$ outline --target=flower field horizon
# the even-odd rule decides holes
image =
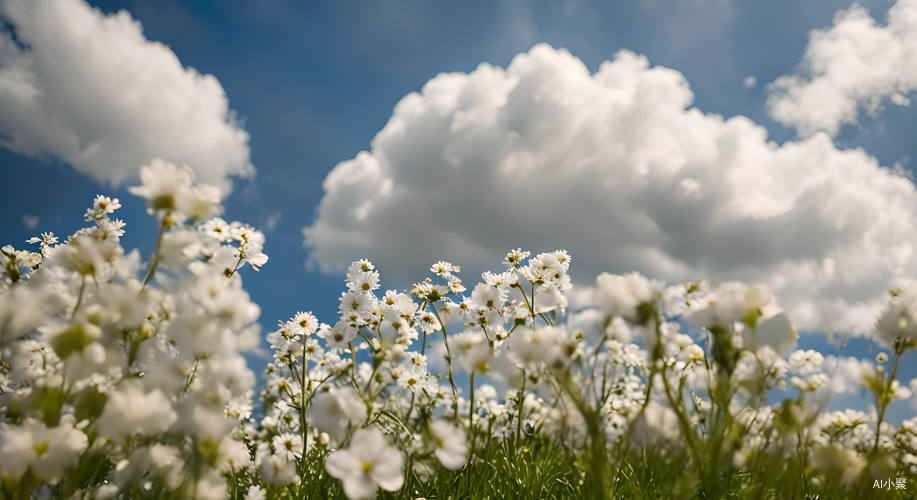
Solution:
[[[267,335],[272,357],[260,386],[242,354],[257,349],[259,308],[244,290],[244,275],[269,265],[264,235],[247,224],[224,221],[217,188],[196,182],[190,168],[158,159],[141,170],[142,183],[130,192],[145,199],[159,229],[149,262],[120,246],[126,223],[115,217],[121,200],[98,194],[83,218],[91,224],[62,239],[48,232],[28,240],[38,251],[3,246],[0,318],[0,490],[5,498],[310,498],[342,495],[352,499],[389,495],[401,498],[491,497],[832,497],[876,494],[876,484],[886,484],[889,497],[900,497],[917,468],[917,416],[893,426],[885,417],[889,405],[915,394],[896,377],[917,346],[917,287],[893,289],[874,327],[881,350],[862,372],[860,384],[875,399],[872,408],[828,411],[830,373],[821,352],[795,348],[798,332],[772,295],[755,286],[736,282],[668,284],[634,273],[597,275],[586,305],[574,310],[569,306],[571,256],[564,249],[536,254],[518,248],[506,254],[500,267],[469,288],[460,278],[461,266],[439,260],[408,290],[383,289],[379,270],[367,259],[350,264],[337,318],[323,324],[312,312],[298,311]]]

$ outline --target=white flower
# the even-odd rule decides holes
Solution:
[[[784,352],[792,347],[798,337],[798,333],[791,323],[787,315],[781,312],[757,321],[754,328],[745,328],[742,333],[743,345],[746,349],[756,350],[761,347],[767,346],[772,348],[778,352]]]
[[[284,433],[273,438],[272,443],[275,454],[285,460],[290,461],[303,457],[304,446],[302,436],[298,434]]]
[[[221,242],[227,242],[232,239],[231,226],[224,220],[218,217],[214,217],[205,222],[201,227],[205,234],[211,235],[217,238]]]
[[[38,243],[44,246],[47,245],[49,246],[58,244],[58,239],[53,232],[42,232],[40,236],[33,236],[26,241],[31,244]]]
[[[797,390],[805,392],[806,391],[815,391],[824,386],[829,381],[827,375],[820,373],[815,373],[806,378],[796,377],[791,377],[791,383]]]
[[[607,273],[602,273],[596,279],[596,287],[594,293],[594,303],[611,317],[619,316],[633,323],[638,323],[652,318],[641,318],[639,309],[642,304],[652,304],[662,296],[662,287],[660,283],[649,279],[637,273],[631,273],[623,275],[614,275]]]
[[[373,300],[368,293],[361,291],[351,291],[343,294],[339,300],[339,311],[342,319],[347,319],[354,322],[368,318],[371,312],[374,307]]]
[[[404,455],[396,448],[388,445],[383,434],[375,427],[368,427],[356,431],[348,448],[333,452],[327,457],[325,465],[330,475],[342,481],[344,492],[349,499],[371,498],[375,496],[377,486],[388,491],[398,491],[404,483],[403,473]]]
[[[287,324],[291,327],[291,331],[295,334],[308,336],[313,334],[319,327],[319,323],[315,315],[310,312],[297,312],[294,316]]]
[[[119,463],[114,473],[113,482],[121,487],[132,481],[147,475],[157,475],[164,479],[169,488],[175,488],[180,484],[184,472],[182,468],[183,462],[180,457],[180,451],[172,446],[155,444],[150,446],[135,449],[131,454],[128,461]]]
[[[435,449],[434,453],[436,457],[445,468],[452,470],[460,469],[467,462],[469,447],[465,434],[463,430],[442,420],[435,420],[430,425],[430,431]]]
[[[688,315],[689,319],[699,326],[710,327],[716,326],[731,327],[733,323],[746,319],[750,312],[756,317],[762,314],[763,310],[774,303],[773,297],[763,292],[757,287],[738,282],[724,282],[703,294],[700,306]]]
[[[506,294],[505,289],[496,286],[492,286],[485,283],[478,283],[473,290],[471,295],[471,299],[469,303],[470,307],[476,310],[482,309],[487,310],[501,310],[506,299]]]
[[[140,170],[141,185],[129,188],[130,192],[147,200],[150,213],[182,212],[182,210],[188,207],[191,194],[191,187],[194,181],[193,171],[187,165],[178,165],[156,158],[151,161],[150,165],[142,166]]]
[[[296,462],[293,460],[286,460],[282,456],[271,454],[269,447],[265,444],[258,447],[257,457],[258,469],[260,478],[265,482],[277,486],[283,486],[294,483],[298,484],[300,481],[300,477],[296,469]]]
[[[876,325],[879,337],[889,345],[893,346],[899,337],[912,345],[917,344],[917,280],[906,283],[894,291],[885,309],[878,319]]]
[[[820,352],[811,349],[807,350],[798,350],[793,352],[789,358],[789,364],[796,372],[802,375],[807,375],[816,372],[820,367],[825,358]]]
[[[520,327],[513,332],[509,340],[509,351],[518,363],[531,368],[540,362],[550,366],[567,358],[565,349],[569,341],[569,334],[563,327],[540,327],[535,329]]]
[[[336,389],[332,389],[327,392],[320,393],[314,397],[307,411],[309,422],[316,428],[337,437],[349,425],[361,423],[366,416],[366,407],[354,389],[349,386]]]
[[[244,500],[266,500],[266,491],[261,487],[256,485],[252,485],[249,489],[244,498]]]
[[[353,292],[368,292],[379,288],[379,273],[374,271],[359,271],[348,275],[347,287]]]
[[[27,335],[41,325],[45,321],[45,316],[42,310],[42,299],[40,294],[23,284],[17,284],[0,291],[0,334],[5,342]]]
[[[98,194],[94,200],[92,208],[88,209],[83,218],[87,221],[98,220],[103,218],[122,207],[117,197],[113,199],[104,195]]]
[[[84,433],[74,428],[72,417],[62,417],[58,426],[49,428],[43,423],[28,417],[18,426],[7,424],[0,425],[0,475],[17,479],[29,468],[40,478],[57,478],[68,468],[76,465],[80,456],[88,445],[88,438]]]
[[[452,264],[446,261],[438,261],[431,266],[430,271],[435,274],[442,277],[449,277],[455,272],[459,272],[459,267]]]
[[[319,335],[324,338],[329,348],[339,348],[343,349],[348,348],[349,344],[356,336],[359,329],[346,319],[342,319],[335,324],[333,328],[320,330]]]
[[[521,266],[523,260],[524,260],[532,254],[528,251],[524,251],[517,248],[507,253],[504,260],[509,266],[513,268],[517,268]]]
[[[102,435],[112,437],[122,437],[135,434],[150,435],[166,431],[177,419],[177,415],[173,408],[172,403],[158,388],[146,393],[140,383],[125,382],[120,385],[118,389],[110,393],[103,412],[97,421],[96,425]]]

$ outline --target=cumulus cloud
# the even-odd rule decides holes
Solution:
[[[843,124],[856,124],[861,110],[874,115],[888,102],[902,106],[909,105],[910,99],[905,95],[917,88],[917,0],[899,0],[889,9],[887,25],[879,26],[866,9],[855,4],[848,9],[837,13],[832,28],[812,31],[798,75],[783,75],[771,84],[768,105],[770,115],[782,124],[796,128],[801,136],[808,136],[820,130],[835,136]]]
[[[766,130],[745,117],[725,118],[690,107],[694,97],[685,78],[676,70],[650,66],[646,58],[623,50],[593,73],[577,58],[566,51],[540,45],[514,58],[506,69],[483,64],[471,73],[440,74],[398,102],[389,121],[373,139],[370,149],[336,165],[323,182],[324,193],[313,224],[303,229],[310,263],[324,271],[338,271],[353,258],[370,257],[390,278],[413,279],[438,258],[449,258],[469,269],[493,266],[508,248],[519,246],[540,250],[566,247],[574,255],[573,277],[586,281],[600,271],[622,272],[636,270],[668,280],[743,279],[761,283],[775,293],[801,328],[828,328],[860,333],[868,331],[889,287],[900,277],[917,274],[916,186],[882,166],[862,150],[838,150],[826,134],[780,145],[768,140]]]
[[[0,0],[0,141],[0,145],[22,155],[59,158],[84,173],[115,185],[136,177],[139,167],[157,156],[192,166],[201,180],[228,187],[228,176],[252,176],[247,133],[228,104],[228,97],[217,79],[185,67],[166,45],[145,39],[141,25],[124,10],[109,16],[79,0]]]
[[[40,222],[40,217],[36,215],[24,214],[21,219],[24,226],[29,230],[34,230],[39,226]]]

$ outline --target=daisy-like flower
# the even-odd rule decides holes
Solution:
[[[233,223],[230,230],[233,240],[239,242],[238,255],[256,271],[268,261],[268,256],[262,252],[263,247],[265,240],[264,234],[256,230],[247,224]]]
[[[431,303],[441,301],[444,297],[450,293],[449,287],[444,285],[434,284],[429,279],[421,283],[415,283],[411,291],[414,295],[421,298],[426,301]]]
[[[505,290],[499,287],[493,286],[483,283],[478,283],[475,287],[472,292],[469,306],[476,310],[482,309],[489,310],[501,310],[506,299],[506,294]]]
[[[358,330],[348,319],[342,319],[335,324],[331,329],[324,329],[319,333],[325,335],[326,344],[330,348],[347,348],[349,343],[356,337]]]
[[[879,317],[876,323],[876,328],[880,339],[893,347],[900,337],[906,349],[917,346],[917,282],[909,282],[892,291],[892,295],[885,309]]]
[[[112,198],[99,194],[97,194],[93,202],[93,206],[86,211],[84,218],[87,221],[97,220],[105,217],[121,207],[121,205],[118,198]]]
[[[467,461],[469,446],[465,433],[463,430],[442,420],[436,420],[430,424],[430,433],[435,449],[434,453],[436,457],[445,468],[452,470],[457,470],[464,466]]]
[[[244,500],[266,500],[266,491],[261,487],[256,485],[252,485],[249,489],[244,498]]]
[[[303,312],[301,311],[296,313],[292,319],[288,323],[291,331],[295,334],[308,336],[313,334],[318,328],[319,324],[318,320],[314,314],[310,312]]]
[[[641,317],[641,305],[652,304],[662,296],[662,284],[649,279],[637,273],[631,273],[623,275],[614,275],[607,273],[602,273],[596,279],[596,285],[594,296],[595,303],[611,317],[619,316],[633,323],[642,323],[652,318]]]
[[[521,249],[517,248],[507,253],[504,260],[509,266],[513,268],[517,268],[521,266],[523,261],[531,255],[531,252],[525,251]]]
[[[187,207],[194,178],[193,171],[187,165],[177,165],[158,158],[152,160],[149,165],[141,167],[140,172],[141,185],[128,188],[131,193],[147,199],[148,211],[152,214],[161,215],[171,212],[178,212]]]
[[[63,418],[57,427],[48,428],[45,424],[30,418],[25,419],[20,426],[4,424],[0,427],[0,467],[5,471],[2,475],[18,478],[30,467],[35,475],[42,478],[58,477],[65,469],[76,465],[80,455],[87,448],[88,440],[85,434],[74,427],[73,417]]]
[[[811,349],[807,350],[798,350],[793,352],[789,357],[789,365],[798,373],[802,375],[807,375],[816,372],[820,367],[825,358],[820,352]]]
[[[374,271],[360,271],[348,276],[347,287],[353,292],[368,292],[379,288],[379,273]]]
[[[403,483],[404,456],[399,449],[389,445],[381,431],[373,426],[361,429],[354,433],[350,447],[333,452],[327,457],[325,466],[330,475],[342,481],[344,492],[349,499],[361,499],[374,497],[378,486],[387,491],[396,491],[402,487]]]
[[[339,300],[339,311],[342,319],[346,319],[352,322],[368,318],[374,306],[371,297],[362,291],[351,291],[343,294]]]
[[[439,276],[448,278],[454,273],[460,272],[460,266],[456,266],[446,261],[438,261],[430,267],[430,272],[431,272]]]
[[[34,236],[28,239],[26,243],[33,244],[38,243],[43,246],[47,246],[54,245],[58,244],[58,239],[53,232],[42,232],[40,236]]]
[[[304,445],[301,434],[284,433],[276,436],[272,439],[272,444],[276,455],[288,461],[294,460],[303,456]]]
[[[352,275],[354,275],[359,272],[367,272],[376,270],[371,261],[364,259],[360,259],[352,262],[348,268],[347,274],[348,278]]]
[[[354,389],[350,387],[343,387],[318,394],[313,400],[307,411],[308,420],[315,428],[336,436],[346,429],[347,425],[361,422],[366,416],[366,407]]]
[[[459,294],[467,290],[463,284],[461,280],[455,277],[451,277],[448,282],[448,287],[452,293]]]
[[[231,227],[224,219],[218,217],[214,217],[206,221],[200,228],[207,234],[215,236],[219,241],[224,242],[232,240]]]
[[[115,242],[126,233],[123,228],[127,225],[122,219],[114,219],[102,218],[96,220],[97,229],[105,239],[111,237]]]

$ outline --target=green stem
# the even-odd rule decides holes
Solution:
[[[240,249],[240,255],[234,267],[227,276],[227,278],[231,278],[237,271],[241,266],[244,259]]]
[[[516,448],[521,438],[521,432],[524,406],[523,405],[526,381],[526,374],[524,368],[522,371],[522,383],[517,395],[517,418],[516,441]]]
[[[302,359],[301,382],[301,400],[300,421],[303,446],[303,463],[305,463],[305,452],[307,448],[308,426],[306,415],[307,404],[306,397],[306,382],[308,378],[307,371],[307,361],[305,357],[305,351],[306,335],[302,335],[303,351]],[[311,400],[311,394],[309,399]]]
[[[144,288],[152,278],[159,265],[161,250],[161,244],[164,231],[166,226],[165,221],[170,215],[166,215],[160,223],[154,255],[151,261],[151,266],[143,282]]]
[[[878,448],[881,432],[881,427],[887,407],[894,398],[894,396],[891,392],[891,387],[896,377],[900,357],[903,351],[902,347],[903,343],[901,338],[897,337],[895,344],[894,355],[891,369],[888,376],[883,394],[878,395],[878,414],[876,428],[876,433],[872,453],[876,452]]]
[[[676,399],[672,392],[671,386],[666,375],[666,371],[664,368],[661,373],[661,377],[665,391],[666,396],[677,417],[683,433],[685,435],[686,443],[700,471],[703,472],[703,464],[697,446],[695,437],[687,417],[684,413],[682,406],[681,401]]]
[[[447,362],[448,378],[451,388],[453,396],[453,418],[457,420],[458,418],[458,410],[457,389],[454,380],[451,355],[445,326],[434,304],[430,304],[433,313],[440,325],[447,356],[445,358]]]
[[[81,305],[83,298],[85,288],[86,284],[86,279],[85,275],[81,275],[81,285],[79,289],[78,295],[78,299],[71,314],[71,318],[75,317],[75,315],[79,309]]]
[[[470,442],[468,458],[469,465],[473,454],[475,438],[474,419],[474,406],[475,402],[474,395],[475,386],[474,382],[475,376],[475,372],[473,369],[470,374],[469,391],[470,404],[469,407],[469,416],[468,427],[470,435]]]

